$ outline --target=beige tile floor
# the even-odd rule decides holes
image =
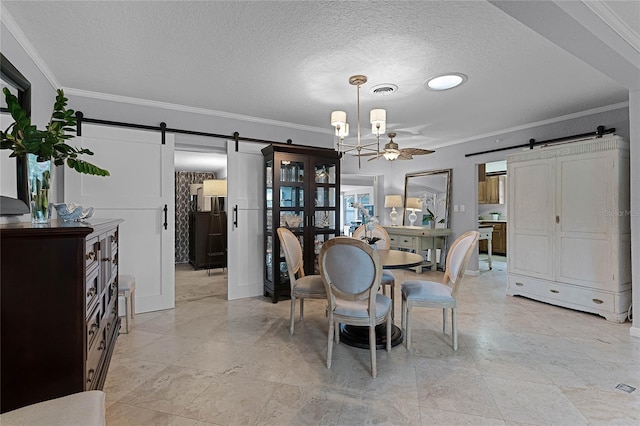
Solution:
[[[331,370],[326,368],[326,323],[322,301],[307,301],[304,322],[297,321],[294,337],[288,334],[289,300],[274,304],[262,297],[226,302],[226,277],[220,269],[210,276],[204,271],[193,271],[188,264],[176,266],[176,309],[137,315],[128,334],[119,336],[106,383],[108,425],[354,425],[366,424],[455,425],[512,425],[535,424],[577,425],[640,424],[640,340],[629,336],[630,323],[614,324],[596,316],[504,294],[506,280],[504,259],[498,258],[490,272],[482,261],[480,276],[465,278],[459,308],[459,351],[452,351],[449,338],[441,333],[441,310],[415,309],[413,346],[409,352],[404,346],[393,347],[391,354],[378,350],[378,378],[370,378],[368,351],[339,344],[335,349]],[[417,276],[413,271],[395,271],[397,283]],[[639,389],[629,394],[615,388],[620,382]],[[441,273],[424,272],[420,277],[440,279]]]

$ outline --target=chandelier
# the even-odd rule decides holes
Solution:
[[[380,134],[384,134],[386,130],[386,110],[382,109],[372,109],[370,112],[370,123],[372,127],[372,132],[376,137],[376,142],[361,144],[360,113],[360,87],[367,82],[367,77],[363,75],[354,75],[349,78],[349,83],[357,88],[357,140],[355,145],[346,143],[344,139],[349,133],[349,127],[346,117],[346,112],[342,111],[333,111],[331,114],[331,125],[335,127],[335,133],[338,138],[337,147],[338,151],[342,154],[353,152],[358,156],[358,165],[361,169],[361,155],[375,155],[380,151],[380,142],[379,140]],[[367,154],[363,154],[362,151],[370,151],[371,153]]]

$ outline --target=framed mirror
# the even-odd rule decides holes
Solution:
[[[404,210],[403,225],[424,226],[438,228],[450,228],[450,222],[451,176],[452,174],[452,169],[443,169],[441,170],[426,171],[407,174],[405,176]],[[435,221],[430,215],[430,211],[435,217]]]
[[[9,158],[10,150],[0,150],[0,168],[2,172],[0,191],[0,215],[4,216],[11,215],[20,215],[29,213],[29,204],[26,171],[26,162],[24,158]],[[0,68],[1,88],[7,87],[17,98],[23,109],[30,115],[31,87],[30,82],[1,54]],[[0,126],[4,132],[13,121],[7,109],[4,94],[0,92]]]

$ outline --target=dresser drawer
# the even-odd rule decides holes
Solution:
[[[614,293],[603,292],[577,286],[528,277],[513,275],[508,275],[507,294],[530,296],[538,300],[547,301],[551,303],[558,302],[563,302],[558,305],[570,307],[579,306],[587,309],[587,311],[592,312],[601,310],[615,312],[616,301]]]
[[[390,234],[389,236],[390,242],[389,240],[390,248],[394,248],[398,247],[398,238],[400,238],[396,235],[394,235]]]
[[[85,283],[85,304],[86,314],[89,315],[92,311],[95,304],[99,296],[99,268],[93,268],[93,269],[86,278]]]
[[[101,311],[99,303],[92,312],[88,319],[87,318],[86,329],[87,353],[91,351],[95,344],[98,339],[100,332],[100,323]]]
[[[416,237],[400,236],[398,238],[398,244],[397,242],[398,247],[407,248],[414,248],[415,246],[416,241]]]
[[[100,375],[99,373],[102,357],[107,347],[107,343],[105,331],[103,328],[96,336],[95,343],[91,348],[87,356],[86,369],[85,389],[88,390],[97,389]]]
[[[85,269],[88,273],[99,264],[99,257],[98,259],[100,245],[98,237],[97,237],[86,240],[85,261]]]
[[[111,335],[113,334],[113,330],[117,325],[118,318],[117,311],[117,299],[113,299],[111,304],[108,306],[106,311],[107,313],[105,320],[104,319],[106,337],[108,342],[111,340]]]

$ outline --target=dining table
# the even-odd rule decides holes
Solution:
[[[423,260],[422,255],[411,252],[392,249],[376,249],[384,270],[385,269],[404,269],[414,267],[422,264]],[[357,326],[341,324],[340,329],[340,340],[345,344],[350,346],[369,349],[370,345],[369,340],[369,328],[365,326]],[[386,323],[376,325],[376,349],[382,349],[386,348]],[[398,346],[402,341],[403,335],[401,329],[394,324],[391,334],[391,346]]]

